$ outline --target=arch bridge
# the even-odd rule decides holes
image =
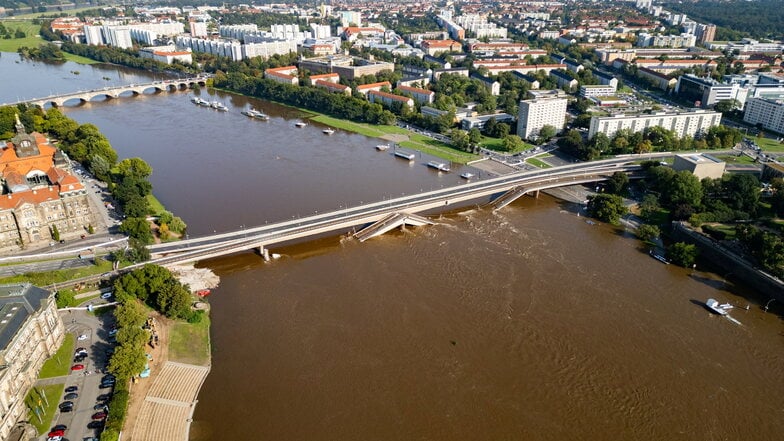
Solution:
[[[22,100],[15,102],[2,105],[15,105],[24,103],[44,108],[48,105],[56,107],[62,107],[67,101],[74,100],[78,100],[81,102],[90,102],[97,98],[112,99],[116,99],[125,96],[136,96],[151,92],[152,93],[175,92],[192,88],[196,86],[205,86],[208,79],[212,77],[211,75],[202,75],[194,77],[163,80],[144,83],[114,86],[62,94],[51,95],[46,97],[29,100]]]

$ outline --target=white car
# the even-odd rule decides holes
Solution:
[[[82,341],[88,339],[88,336],[85,334],[83,334],[78,336],[77,340]]]
[[[101,299],[109,299],[112,295],[114,293],[110,292],[107,292],[100,295]]]

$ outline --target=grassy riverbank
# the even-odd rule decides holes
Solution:
[[[209,313],[203,314],[200,322],[196,323],[178,322],[173,325],[170,331],[170,338],[168,352],[169,359],[173,361],[204,366],[209,366],[211,357],[210,350],[210,341],[209,336],[210,324]]]
[[[0,39],[0,52],[5,52],[16,53],[18,49],[25,46],[33,48],[48,42],[43,39],[39,36],[40,25],[35,24],[31,21],[25,20],[0,20],[5,27],[14,30],[21,29],[26,35],[24,38]],[[67,61],[72,61],[81,64],[94,64],[99,63],[94,60],[65,52],[62,53]]]
[[[312,110],[297,107],[275,102],[281,105],[302,111],[304,114],[303,118],[335,128],[375,138],[379,138],[397,143],[401,146],[409,149],[416,150],[459,164],[465,164],[479,158],[481,156],[455,149],[450,145],[404,128],[391,125],[380,125],[355,122],[332,117]],[[217,89],[227,93],[238,94],[235,92],[224,89]],[[258,97],[250,98],[264,99]]]

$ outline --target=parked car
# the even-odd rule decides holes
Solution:
[[[109,299],[114,294],[111,292],[107,292],[100,295],[101,299]]]
[[[117,328],[113,328],[113,329],[109,331],[108,335],[110,336],[114,336],[118,333],[118,329]]]
[[[64,396],[64,399],[69,400],[74,400],[78,398],[78,394],[76,393],[69,393]]]
[[[85,369],[83,364],[76,364],[71,367],[72,372],[73,371],[77,371]]]
[[[80,363],[84,361],[87,357],[87,355],[86,354],[82,354],[77,356],[73,358],[74,363]]]
[[[65,390],[66,393],[74,392],[78,391],[78,386],[69,386],[71,387],[67,387]]]
[[[51,429],[52,431],[56,431],[60,430],[63,431],[67,430],[67,426],[63,424],[58,424]]]
[[[89,337],[85,334],[84,334],[77,336],[77,340],[82,341],[87,339]]]
[[[114,387],[114,383],[102,383],[99,385],[99,389],[113,388]]]
[[[104,412],[97,412],[92,415],[92,419],[95,420],[102,420],[106,418],[107,414]]]
[[[60,406],[58,407],[67,407],[69,406],[71,407],[75,404],[71,401],[64,401],[58,405]]]
[[[64,436],[64,430],[53,430],[47,435],[49,438],[56,437],[60,437]]]
[[[110,380],[115,381],[116,379],[114,375],[110,374],[105,374],[101,379],[102,382]]]
[[[82,347],[75,349],[75,355],[76,355],[80,353],[87,353],[87,349],[83,347]]]
[[[104,421],[91,421],[91,422],[87,424],[87,428],[90,429],[103,429],[104,425]]]
[[[108,406],[107,405],[103,403],[99,403],[94,406],[94,410],[106,411],[108,410]]]
[[[107,394],[102,394],[97,397],[97,400],[100,401],[106,401],[111,399],[111,393],[105,393]]]

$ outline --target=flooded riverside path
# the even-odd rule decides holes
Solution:
[[[252,252],[202,263],[220,274],[223,284],[211,295],[213,368],[201,391],[190,439],[349,440],[565,440],[633,439],[638,440],[777,440],[784,431],[784,344],[780,316],[759,310],[762,299],[710,272],[686,270],[651,259],[632,236],[602,224],[590,225],[574,214],[575,207],[545,196],[523,199],[498,212],[467,209],[438,218],[439,225],[389,234],[361,244],[349,239],[329,238],[275,250],[284,257],[266,265]],[[459,172],[439,175],[426,168],[427,157],[409,165],[373,148],[378,140],[341,132],[325,137],[318,127],[292,128],[301,115],[296,110],[231,95],[215,95],[202,90],[203,98],[224,102],[231,110],[225,114],[192,105],[188,92],[93,103],[64,110],[81,123],[93,122],[106,134],[121,157],[141,156],[152,165],[155,193],[169,209],[186,220],[193,235],[261,224],[443,185],[459,185]],[[700,304],[710,297],[750,308],[730,312],[742,325],[711,314]],[[270,122],[249,120],[238,112],[252,105],[273,116]],[[0,72],[7,67],[4,53],[0,59]]]

